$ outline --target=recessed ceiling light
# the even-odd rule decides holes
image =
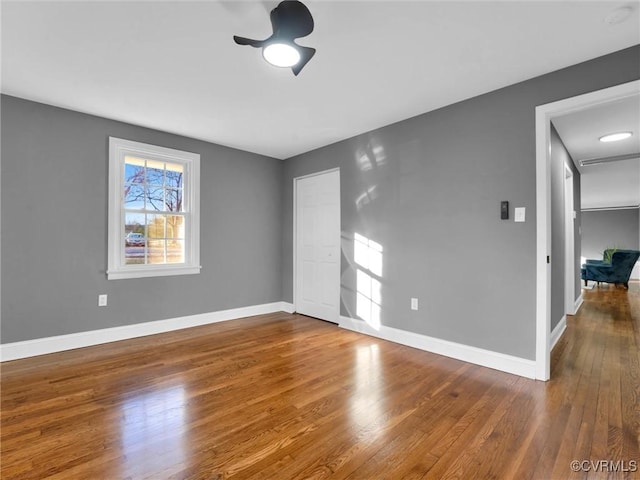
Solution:
[[[619,133],[614,133],[603,136],[598,139],[602,142],[613,142],[623,140],[628,138],[632,136],[632,132],[617,132]]]

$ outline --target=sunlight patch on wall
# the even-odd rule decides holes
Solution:
[[[376,139],[370,139],[365,146],[358,148],[355,152],[355,158],[357,166],[362,172],[366,172],[378,167],[383,166],[386,162],[387,156],[384,147]]]
[[[382,245],[355,232],[354,239],[354,261],[358,265],[356,277],[356,315],[362,319],[374,329],[379,330],[381,325],[381,283],[379,279],[382,277],[383,255],[383,249]]]
[[[365,206],[373,202],[378,196],[378,189],[376,184],[370,187],[357,197],[355,202],[357,210],[359,211]]]

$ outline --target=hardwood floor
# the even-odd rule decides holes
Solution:
[[[350,332],[324,322],[285,313],[261,316],[2,364],[1,458],[3,479],[121,479],[125,478],[254,479],[509,479],[640,478],[639,434],[640,430],[640,284],[632,283],[629,291],[605,286],[584,293],[585,301],[578,316],[569,318],[567,331],[554,350],[552,380],[545,384]],[[571,461],[577,460],[585,471],[572,472]]]

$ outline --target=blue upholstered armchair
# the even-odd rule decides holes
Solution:
[[[615,250],[612,254],[610,263],[603,260],[589,260],[581,267],[581,278],[585,281],[586,286],[588,280],[618,284],[619,283],[628,289],[628,282],[633,268],[635,264],[640,257],[640,251],[632,250]]]

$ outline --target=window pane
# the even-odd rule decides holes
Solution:
[[[141,213],[125,212],[125,235],[131,232],[135,232],[140,233],[143,235],[145,234],[145,215]]]
[[[145,232],[145,214],[125,212],[125,227],[124,231],[125,235],[123,240],[124,244],[124,251],[125,263],[129,265],[136,264],[145,264],[145,245],[146,241]]]
[[[167,263],[184,263],[184,240],[167,240]]]
[[[167,211],[176,212],[183,212],[183,200],[182,202],[183,194],[183,189],[167,189],[165,192],[165,206]]]
[[[154,187],[150,186],[147,190],[146,203],[146,209],[154,211],[165,211],[164,196],[164,189],[161,187]]]
[[[168,215],[166,218],[167,229],[166,230],[166,238],[171,239],[184,239],[184,217],[176,215]]]
[[[147,263],[152,264],[165,264],[165,247],[166,241],[159,239],[150,239],[148,242]]]
[[[164,215],[147,215],[147,232],[149,239],[161,239],[165,238],[165,227],[166,219]]]
[[[127,156],[125,160],[125,164],[124,179],[125,183],[143,183],[145,180],[144,164],[144,160],[128,156]]]
[[[130,209],[144,209],[145,191],[143,185],[126,185],[124,189],[125,203],[125,208]]]
[[[165,170],[165,162],[161,160],[146,159],[146,167],[152,169],[161,170]]]
[[[125,264],[130,265],[143,264],[145,263],[144,258],[144,247],[126,247],[125,252]]]
[[[162,186],[164,185],[165,163],[151,160],[147,160],[147,169],[146,173],[147,177],[147,182],[149,185]]]
[[[183,166],[174,164],[167,164],[166,179],[166,186],[172,188],[183,188]]]

